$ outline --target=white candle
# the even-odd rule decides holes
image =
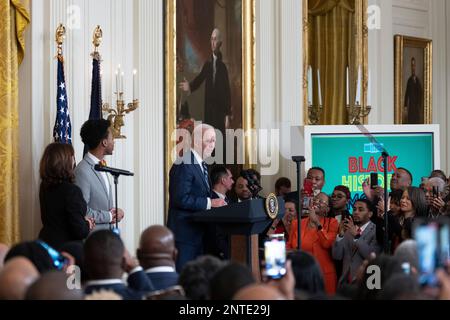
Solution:
[[[116,79],[116,91],[118,97],[119,94],[119,73],[117,69],[115,73]]]
[[[309,66],[308,71],[308,99],[309,105],[312,105],[313,91],[312,73],[312,68],[313,67]]]
[[[122,92],[124,92],[123,88],[124,80],[124,72],[121,72],[120,83],[120,92],[124,93]]]
[[[318,82],[318,90],[319,102],[319,106],[322,106],[322,100],[321,89],[320,72],[318,68],[317,72]]]
[[[356,98],[355,100],[356,104],[361,104],[361,66],[358,67],[358,71],[357,92]]]
[[[346,104],[348,107],[350,103],[349,94],[349,89],[350,91],[349,84],[349,69],[347,66],[346,71]]]
[[[138,88],[137,81],[137,71],[135,68],[133,71],[133,100],[136,100],[137,98],[137,92]]]
[[[367,105],[370,106],[372,105],[371,96],[371,70],[369,70],[368,81],[368,90],[367,101]]]

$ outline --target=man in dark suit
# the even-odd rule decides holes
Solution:
[[[177,250],[175,247],[175,242],[173,233],[166,227],[159,225],[155,225],[145,229],[141,235],[139,248],[137,250],[137,256],[141,265],[144,269],[146,274],[153,284],[156,290],[163,290],[173,286],[177,285],[179,275],[175,270],[175,263],[177,255]]]
[[[113,291],[119,295],[125,300],[141,300],[146,293],[154,290],[153,285],[137,262],[130,256],[119,236],[113,232],[108,230],[101,230],[93,233],[88,237],[84,245],[85,267],[89,281],[87,281],[85,289],[85,294],[90,294],[96,291],[105,290],[109,290]],[[128,287],[122,280],[122,276],[124,272],[128,272]]]
[[[192,214],[199,211],[208,210],[215,207],[220,207],[226,204],[223,199],[211,199],[211,184],[209,177],[207,165],[204,159],[210,157],[215,147],[216,135],[213,127],[206,124],[200,124],[194,129],[191,149],[183,153],[183,157],[176,160],[169,173],[169,209],[167,226],[171,229],[175,236],[175,241],[178,254],[176,266],[179,272],[185,264],[203,253],[203,245],[204,227],[201,223],[197,223],[192,220]]]
[[[228,259],[228,246],[229,240],[227,235],[221,232],[215,223],[207,223],[204,244],[204,248],[205,254],[213,255],[222,259]],[[212,199],[223,199],[227,205],[230,204],[230,200],[227,196],[227,194],[232,188],[234,182],[231,171],[222,165],[216,165],[211,171],[211,180],[213,188],[212,193]]]
[[[360,199],[355,202],[353,210],[353,218],[346,218],[342,220],[339,229],[339,233],[333,246],[332,251],[333,258],[336,260],[343,260],[343,269],[341,278],[339,279],[338,286],[346,284],[351,284],[354,280],[357,272],[359,268],[364,261],[369,259],[371,253],[379,254],[380,250],[377,240],[376,233],[376,226],[370,220],[375,211],[370,201],[366,199]]]
[[[229,123],[231,114],[231,97],[229,79],[227,67],[222,60],[222,54],[220,51],[222,44],[222,38],[220,30],[216,28],[211,35],[211,44],[212,54],[211,59],[205,62],[201,71],[193,81],[189,83],[185,78],[180,84],[180,88],[184,91],[190,93],[196,91],[205,81],[205,89],[204,122],[209,124],[220,131],[224,135],[225,129],[229,127]]]

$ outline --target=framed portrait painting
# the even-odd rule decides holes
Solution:
[[[395,107],[394,115],[396,124],[432,124],[432,40],[424,39],[396,35],[394,39],[395,43],[395,81],[394,85],[395,89]]]
[[[252,163],[252,135],[244,135],[240,142],[233,141],[231,146],[227,145],[226,135],[231,130],[245,132],[254,128],[255,80],[255,0],[165,0],[165,142],[165,164],[166,188],[170,168],[182,150],[180,131],[192,131],[194,124],[200,122],[212,125],[216,130],[217,138],[214,162],[225,165],[236,175],[244,164]]]

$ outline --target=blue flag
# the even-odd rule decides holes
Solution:
[[[92,68],[91,98],[89,120],[95,120],[102,119],[102,97],[101,86],[100,63],[100,56],[97,51],[92,54],[93,57]],[[83,157],[89,151],[85,144],[83,152]]]
[[[68,144],[72,144],[71,131],[71,125],[69,113],[65,81],[63,60],[62,56],[58,56],[57,79],[57,111],[53,133],[55,142],[63,143]]]
[[[95,53],[93,54],[92,71],[91,97],[90,112],[89,119],[102,119],[102,98],[101,87],[100,64],[100,56]]]

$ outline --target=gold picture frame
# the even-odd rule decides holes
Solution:
[[[395,70],[394,83],[395,92],[394,93],[395,105],[394,112],[395,124],[432,124],[432,118],[432,41],[428,39],[409,37],[401,35],[394,35],[395,58],[394,65]],[[409,66],[411,71],[407,70]]]
[[[164,81],[165,89],[165,101],[164,105],[165,111],[165,181],[166,213],[168,208],[168,193],[169,171],[176,157],[176,148],[175,133],[178,125],[177,112],[179,93],[179,83],[177,83],[177,63],[180,63],[177,59],[177,4],[181,0],[165,0],[165,77]],[[254,117],[255,109],[255,62],[256,58],[255,47],[255,0],[235,0],[235,3],[239,1],[238,5],[241,9],[241,40],[242,48],[241,57],[242,61],[241,70],[241,74],[236,82],[240,82],[242,98],[240,118],[240,127],[235,129],[241,129],[246,133],[251,129],[255,128],[255,121]],[[243,138],[242,151],[246,167],[252,167],[255,163],[253,134],[245,134]],[[217,1],[211,0],[211,4]],[[209,42],[209,38],[203,40]]]

